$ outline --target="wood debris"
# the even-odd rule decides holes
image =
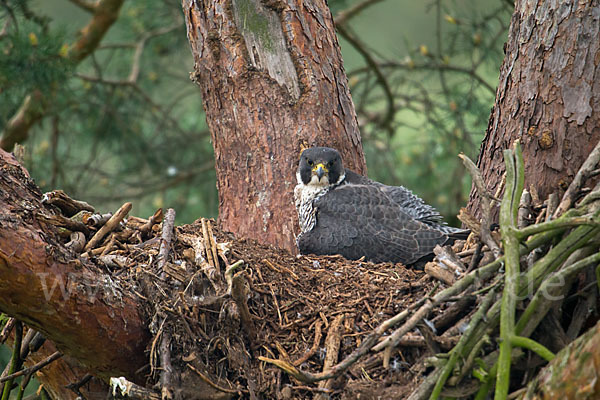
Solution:
[[[479,223],[463,212],[464,219],[479,234],[444,248],[436,248],[434,259],[425,265],[408,268],[400,264],[349,261],[337,256],[298,256],[223,232],[211,220],[201,219],[192,224],[173,227],[174,212],[159,210],[147,219],[126,216],[132,206],[128,202],[108,218],[79,202],[68,202],[61,193],[61,201],[78,206],[66,207],[63,217],[44,221],[64,228],[62,240],[73,252],[89,259],[138,296],[154,339],[147,347],[151,369],[148,376],[149,397],[192,398],[200,389],[206,398],[280,398],[285,399],[344,398],[400,398],[421,399],[443,395],[463,398],[489,389],[489,374],[498,357],[501,296],[504,289],[504,239],[489,223],[489,214]],[[598,318],[596,288],[578,274],[591,274],[599,254],[589,246],[600,234],[597,187],[582,200],[572,194],[584,188],[578,186],[568,192],[569,198],[559,202],[559,195],[542,201],[534,191],[515,202],[515,234],[521,244],[518,248],[522,273],[534,285],[523,289],[514,329],[533,344],[537,339],[549,345],[521,350],[520,357],[536,363],[518,363],[515,374],[526,381],[545,363],[545,359]],[[562,296],[585,293],[554,320],[541,321],[557,305],[538,298],[540,289],[549,288],[557,275],[570,283],[551,293]],[[485,212],[498,205],[500,193],[486,196]],[[539,332],[545,326],[552,326],[553,332]],[[513,184],[511,175],[506,177],[507,188]]]

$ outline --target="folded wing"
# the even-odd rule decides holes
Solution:
[[[407,212],[400,201],[399,192],[387,189],[392,187],[379,184],[356,184],[348,183],[330,191],[316,201],[317,213],[317,224],[312,230],[301,235],[297,240],[301,253],[326,254],[340,254],[349,259],[357,259],[364,256],[369,260],[376,262],[389,261],[411,264],[430,254],[437,244],[443,244],[450,238],[443,230],[435,226],[421,221]]]

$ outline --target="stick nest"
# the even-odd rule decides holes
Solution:
[[[329,398],[407,398],[411,400],[448,396],[458,398],[485,398],[496,383],[500,391],[517,391],[510,398],[525,394],[524,385],[558,352],[598,320],[598,300],[594,269],[600,260],[597,243],[600,237],[600,184],[593,189],[582,188],[585,179],[576,179],[559,203],[556,193],[542,202],[533,189],[523,192],[523,168],[519,147],[507,152],[506,192],[501,204],[500,232],[490,230],[489,220],[501,193],[488,194],[474,165],[465,158],[484,203],[481,223],[462,210],[460,217],[473,233],[467,242],[435,249],[435,259],[420,268],[407,268],[400,264],[349,261],[339,256],[298,256],[223,232],[206,218],[189,225],[173,227],[174,210],[158,211],[150,218],[124,218],[132,204],[126,203],[113,215],[94,214],[89,205],[76,202],[75,210],[65,206],[69,196],[55,192],[46,195],[45,201],[58,206],[65,216],[53,222],[64,229],[67,246],[87,257],[140,299],[153,339],[148,346],[147,383],[137,398],[225,399],[232,398],[324,399]],[[588,176],[600,158],[600,144],[578,174]],[[534,381],[528,393],[539,392]]]
[[[213,227],[210,221],[199,221],[193,224],[177,227],[168,260],[161,271],[157,259],[160,249],[160,240],[144,246],[120,246],[95,259],[101,264],[108,254],[119,257],[128,264],[113,271],[137,293],[146,306],[146,314],[155,339],[148,350],[155,370],[149,376],[149,383],[155,382],[160,374],[159,340],[162,335],[169,335],[171,344],[171,360],[176,369],[186,373],[172,383],[174,394],[189,399],[195,389],[185,382],[188,376],[199,376],[218,392],[234,396],[266,398],[312,398],[322,393],[352,398],[359,393],[370,396],[387,394],[400,395],[408,391],[417,372],[410,373],[410,367],[427,352],[424,339],[418,332],[408,336],[404,346],[394,354],[391,370],[373,359],[358,364],[345,375],[324,387],[302,383],[289,376],[273,365],[260,361],[259,357],[283,360],[302,370],[322,371],[329,352],[336,351],[334,362],[347,356],[359,346],[364,337],[379,325],[431,292],[437,282],[421,270],[411,269],[398,264],[376,264],[349,260],[336,256],[294,256],[284,251],[243,239],[239,240]],[[233,280],[242,279],[242,297],[246,302],[250,317],[243,316],[243,302],[237,301]],[[227,275],[228,267],[241,260],[237,267]],[[439,342],[445,344],[452,342],[451,338]],[[391,373],[400,370],[409,372],[405,374]],[[214,263],[214,251],[219,262]]]

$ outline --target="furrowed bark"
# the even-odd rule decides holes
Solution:
[[[500,183],[504,170],[502,151],[509,148],[515,139],[521,139],[525,165],[525,187],[535,186],[541,198],[545,198],[552,192],[566,188],[600,138],[600,35],[600,20],[597,13],[598,1],[580,1],[540,2],[536,0],[517,0],[506,44],[506,55],[501,69],[495,104],[490,117],[485,139],[482,144],[478,160],[478,164],[488,188],[493,193]],[[475,216],[480,216],[479,195],[472,189],[468,209]]]

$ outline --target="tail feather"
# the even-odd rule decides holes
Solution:
[[[466,240],[467,238],[471,232],[469,229],[456,228],[447,226],[444,226],[445,230],[442,231],[447,234],[450,239],[457,240]]]

